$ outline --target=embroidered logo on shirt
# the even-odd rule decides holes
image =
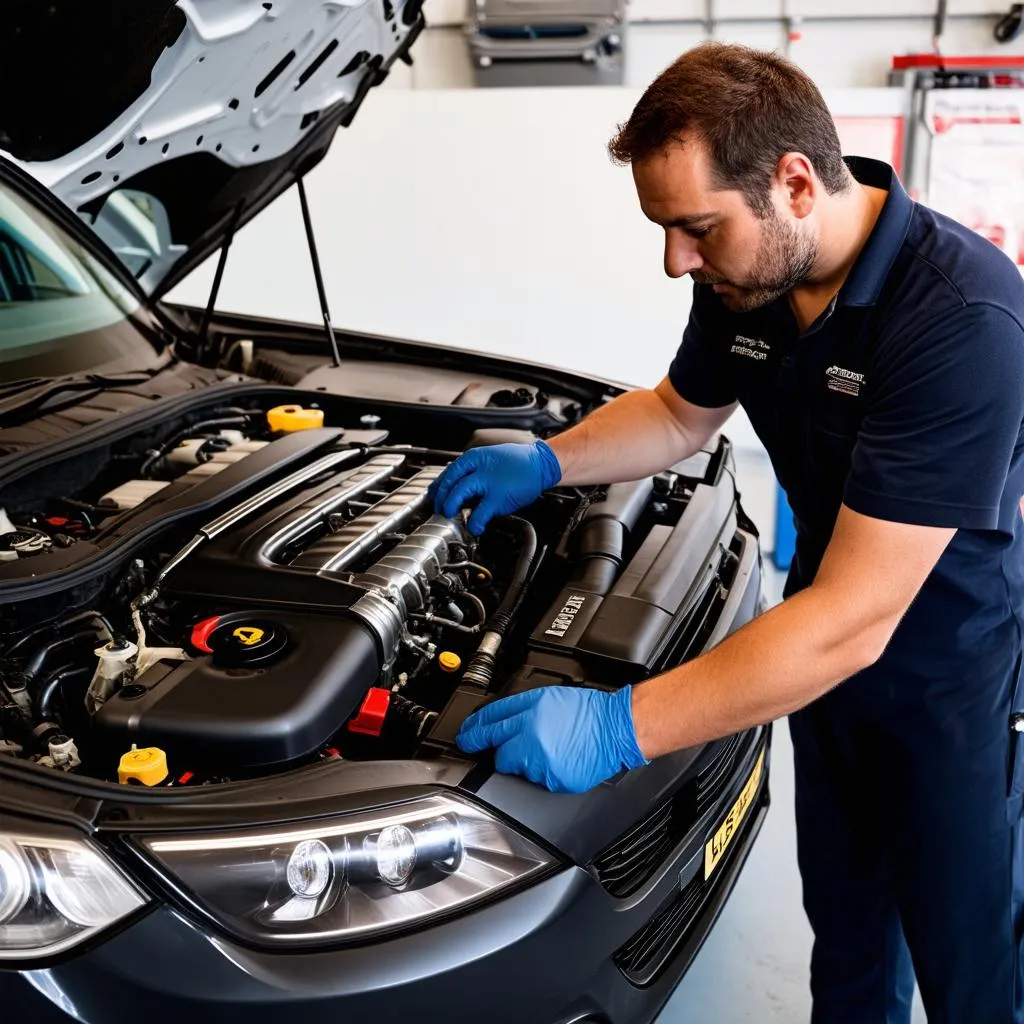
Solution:
[[[741,355],[759,361],[766,361],[771,347],[761,339],[737,335],[730,351],[734,354]]]
[[[862,387],[865,382],[865,375],[834,365],[826,369],[827,387],[831,390],[852,396],[859,396]]]

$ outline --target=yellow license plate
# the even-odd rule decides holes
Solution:
[[[762,749],[757,761],[743,789],[718,829],[705,848],[704,876],[705,881],[709,878],[724,855],[730,843],[738,831],[741,824],[754,800],[762,775],[764,760],[764,749]]]

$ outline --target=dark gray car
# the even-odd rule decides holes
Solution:
[[[48,60],[72,77],[83,55],[117,54],[86,99],[63,92],[63,119],[46,110],[54,94],[28,90],[0,114],[0,299],[0,970],[0,998],[17,1012],[28,983],[79,1021],[290,1021],[320,1011],[355,1020],[633,1024],[652,1020],[698,950],[732,888],[767,811],[770,729],[760,728],[662,758],[581,795],[551,794],[460,751],[453,740],[465,716],[492,699],[543,685],[621,687],[695,657],[762,609],[758,535],[740,506],[728,440],[654,477],[593,488],[558,488],[474,538],[460,519],[432,515],[428,485],[466,447],[555,435],[625,388],[554,368],[334,329],[325,302],[321,327],[217,313],[216,287],[205,310],[171,304],[160,297],[211,252],[227,254],[236,228],[298,181],[314,269],[317,257],[301,179],[423,27],[418,3],[147,3],[126,21],[107,3],[20,14],[18,61]]]

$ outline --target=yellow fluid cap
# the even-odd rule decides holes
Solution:
[[[119,782],[123,784],[136,783],[148,786],[157,785],[165,780],[169,774],[165,752],[161,748],[150,747],[148,748],[134,749],[122,755],[118,770]]]
[[[323,427],[324,413],[319,409],[306,408],[296,405],[282,405],[269,410],[267,414],[268,427],[273,431],[290,432]]]
[[[457,671],[461,665],[461,659],[456,653],[449,651],[442,651],[438,657],[438,662],[442,670],[449,672]]]

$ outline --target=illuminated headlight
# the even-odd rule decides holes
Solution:
[[[552,867],[555,862],[543,849],[482,809],[455,796],[431,795],[384,809],[308,825],[238,832],[213,832],[185,837],[139,837],[135,839],[162,870],[231,932],[251,942],[284,946],[343,941],[407,926],[470,906],[497,892],[512,890]]]
[[[287,878],[291,890],[296,896],[314,898],[322,894],[330,883],[333,872],[333,859],[329,847],[320,840],[307,840],[297,844],[289,858],[287,866]]]
[[[84,840],[25,834],[4,829],[0,837],[0,961],[41,958],[67,950],[141,907],[147,901],[99,850]]]

